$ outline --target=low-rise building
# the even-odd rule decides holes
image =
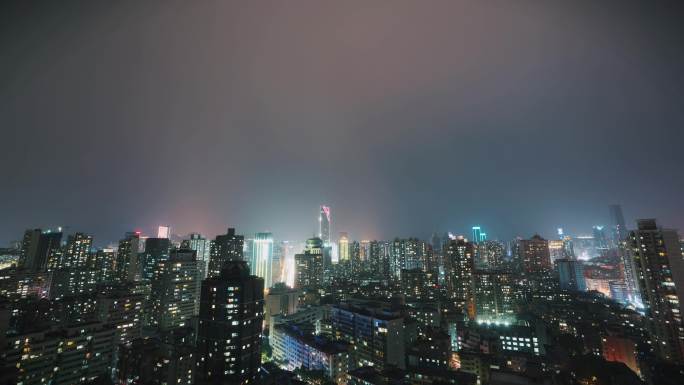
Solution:
[[[326,338],[314,335],[312,325],[280,324],[274,327],[274,334],[271,338],[274,360],[282,367],[288,370],[302,369],[323,371],[328,378],[335,382],[341,383],[349,369],[350,356],[348,343],[341,341],[332,341]]]

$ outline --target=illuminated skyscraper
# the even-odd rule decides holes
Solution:
[[[682,315],[684,296],[684,261],[680,247],[678,234],[675,230],[663,229],[658,227],[654,219],[643,219],[638,221],[638,229],[630,232],[628,242],[644,307],[649,321],[649,328],[654,341],[654,348],[660,357],[666,360],[680,364],[684,363],[684,322]]]
[[[535,234],[530,240],[522,239],[518,240],[517,245],[518,249],[517,254],[522,271],[528,273],[537,273],[551,270],[551,262],[548,241],[540,236]]]
[[[151,308],[151,326],[163,330],[185,326],[188,319],[196,315],[196,305],[199,295],[201,271],[199,267],[201,262],[197,261],[195,250],[175,250],[170,253],[168,259],[162,260],[156,265],[151,285],[152,287],[150,300]]]
[[[629,236],[629,232],[626,226],[624,216],[620,205],[615,204],[609,206],[610,222],[610,247],[615,249],[620,259],[620,267],[624,281],[619,284],[617,282],[613,283],[614,294],[613,298],[620,298],[624,296],[623,301],[626,303],[631,302],[637,304],[641,302],[634,263],[628,240]],[[624,287],[624,292],[621,291]]]
[[[170,227],[168,226],[158,226],[158,233],[157,238],[170,238]]]
[[[363,250],[361,245],[358,241],[354,241],[349,244],[349,256],[351,263],[351,271],[353,275],[358,275],[364,268],[368,269],[369,265],[368,263],[363,263],[361,255]]]
[[[107,248],[103,249],[100,249],[94,254],[92,259],[89,260],[89,269],[96,271],[96,280],[99,282],[111,282],[117,279],[115,267],[117,260],[117,253],[115,249],[111,248]]]
[[[217,235],[215,240],[211,244],[211,253],[210,257],[208,277],[219,274],[224,264],[229,261],[234,261],[243,260],[244,244],[244,236],[240,235],[237,235],[234,228],[229,228],[226,234],[222,235]]]
[[[341,232],[338,244],[339,261],[341,262],[350,260],[350,245],[348,235],[346,232]]]
[[[210,259],[211,253],[211,242],[200,234],[192,233],[190,235],[190,239],[184,240],[181,245],[181,249],[188,249],[196,251],[196,258],[200,263],[200,267],[202,270],[202,279],[205,279],[208,273],[208,267]]]
[[[391,274],[396,278],[399,278],[402,269],[422,269],[424,266],[424,258],[427,246],[424,242],[415,238],[401,239],[398,238],[391,242],[389,258]]]
[[[303,253],[295,255],[296,274],[295,279],[295,288],[316,287],[320,287],[323,281],[324,269],[323,245],[321,238],[312,238],[307,240],[306,247]]]
[[[370,250],[370,241],[368,240],[362,240],[360,243],[359,258],[364,262],[369,260]]]
[[[142,260],[142,278],[144,279],[151,280],[159,262],[164,261],[168,259],[171,246],[170,240],[167,238],[147,238],[145,241],[145,249]]]
[[[125,281],[139,281],[142,277],[142,267],[139,255],[139,251],[141,243],[140,234],[139,232],[127,232],[124,239],[120,240],[117,253],[116,270],[116,274],[119,279]]]
[[[449,273],[448,284],[451,298],[454,300],[455,304],[461,308],[465,308],[468,303],[472,300],[473,290],[474,250],[474,245],[463,238],[451,239],[446,245],[445,256],[446,271]]]
[[[282,274],[281,280],[289,287],[294,287],[295,285],[296,268],[295,265],[295,255],[296,253],[294,245],[288,241],[281,241],[279,247],[280,245],[280,253],[281,251],[280,259]]]
[[[256,233],[253,244],[249,261],[250,269],[251,274],[263,278],[266,289],[272,287],[272,280],[273,258],[274,252],[273,237],[271,233]]]
[[[417,300],[432,301],[436,299],[437,289],[436,285],[437,281],[437,277],[435,273],[423,271],[422,269],[410,269],[412,270],[403,269],[401,272],[401,281],[402,291],[407,300]]]
[[[382,241],[370,241],[368,247],[368,255],[371,272],[377,279],[388,280],[390,276],[390,271],[389,252],[390,244]]]
[[[285,261],[284,259],[285,255],[285,251],[281,242],[277,242],[274,240],[273,246],[272,269],[272,276],[271,281],[274,286],[278,283],[283,282],[284,278],[283,274]]]
[[[549,240],[548,243],[549,250],[551,262],[551,264],[555,266],[556,260],[563,259],[567,257],[566,253],[565,242],[564,240]]]
[[[505,245],[500,242],[492,240],[484,240],[477,245],[477,262],[478,268],[486,270],[499,269],[503,264],[505,252]]]
[[[329,246],[331,242],[331,210],[329,206],[322,205],[320,206],[319,219],[319,237],[323,242],[324,246]]]
[[[473,294],[475,306],[475,311],[478,321],[497,322],[497,321],[510,322],[514,317],[514,278],[511,274],[501,271],[492,270],[490,271],[477,271],[473,273]]]
[[[77,233],[69,236],[64,252],[61,259],[56,266],[59,268],[81,268],[86,266],[86,265],[92,244],[92,236],[86,235],[82,233]]]
[[[472,232],[473,238],[472,238],[471,242],[476,243],[482,242],[486,240],[487,238],[487,234],[483,232],[480,226],[475,226],[473,227],[472,228]]]

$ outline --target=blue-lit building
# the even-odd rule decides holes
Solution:
[[[483,232],[480,226],[476,226],[472,227],[472,236],[473,234],[472,242],[475,243],[483,242],[488,239],[487,238],[487,233]]]
[[[629,292],[627,284],[623,282],[619,281],[612,281],[609,283],[610,295],[611,299],[619,303],[625,304],[629,304]]]
[[[595,225],[592,229],[596,248],[599,253],[602,253],[609,249],[608,237],[606,233],[605,226],[599,225]]]
[[[555,260],[559,275],[560,288],[564,290],[581,291],[587,291],[586,282],[584,276],[584,269],[581,261],[566,259]]]
[[[323,371],[328,378],[336,383],[341,383],[349,369],[350,359],[350,345],[342,341],[332,341],[322,336],[313,335],[313,325],[307,324],[289,324],[277,324],[273,329],[273,336],[269,337],[272,342],[273,357],[280,366],[291,371],[300,368],[308,370],[314,370]]]
[[[158,264],[163,261],[168,260],[171,247],[171,241],[167,238],[147,238],[145,241],[145,250],[143,255],[142,274],[144,279],[151,280],[153,277]]]

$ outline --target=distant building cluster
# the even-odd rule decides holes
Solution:
[[[153,238],[138,232],[126,232],[118,244],[103,248],[95,247],[92,235],[80,232],[67,235],[63,229],[28,229],[17,244],[0,250],[0,384],[364,384],[439,384],[496,385],[513,384],[586,385],[684,384],[684,244],[675,230],[661,228],[654,219],[638,220],[634,228],[627,228],[620,206],[609,206],[609,226],[594,226],[589,235],[569,236],[560,228],[553,240],[538,235],[498,241],[479,226],[472,226],[470,237],[436,233],[428,240],[401,238],[389,240],[355,240],[345,231],[334,237],[332,209],[322,204],[318,216],[319,234],[301,243],[278,240],[268,231],[246,236],[231,228],[211,239],[196,233],[176,238],[168,226],[161,226]]]

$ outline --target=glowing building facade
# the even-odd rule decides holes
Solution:
[[[271,233],[263,232],[265,233],[256,233],[251,250],[251,255],[249,260],[250,270],[251,274],[263,278],[265,287],[269,289],[272,285],[273,271],[274,243],[273,237]]]
[[[483,232],[480,226],[476,226],[472,227],[472,235],[473,237],[471,241],[474,243],[478,243],[483,242],[488,239],[487,238],[487,233]]]
[[[551,270],[551,260],[548,241],[540,236],[535,234],[532,238],[520,240],[518,242],[518,254],[520,259],[519,262],[524,273],[537,273]]]
[[[190,239],[184,240],[181,245],[181,248],[186,249],[194,250],[196,254],[197,261],[199,261],[202,275],[202,279],[206,279],[207,275],[209,262],[211,254],[211,242],[200,234],[192,233],[190,235]]]
[[[350,257],[350,246],[348,234],[346,232],[342,232],[339,239],[338,244],[339,261],[349,261]]]

